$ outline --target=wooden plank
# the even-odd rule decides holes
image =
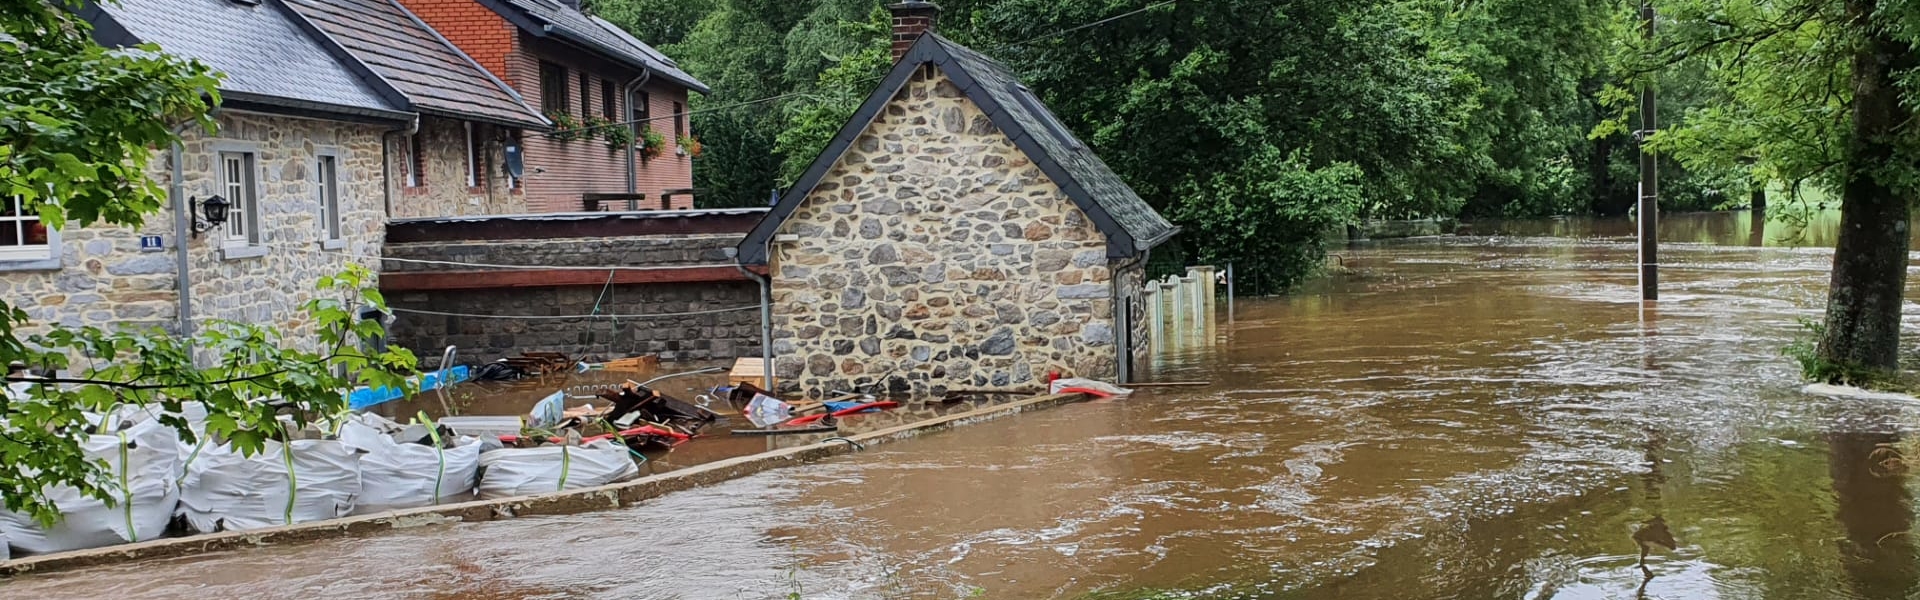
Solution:
[[[607,271],[570,269],[514,269],[506,270],[439,272],[386,272],[381,274],[380,284],[383,292],[480,289],[529,287],[602,286],[609,282]],[[752,281],[733,266],[708,266],[704,267],[620,269],[613,272],[611,279],[614,284],[685,283]],[[764,274],[765,267],[749,267]]]
[[[742,357],[737,360],[728,375],[728,381],[737,383],[741,382],[750,383],[762,389],[771,389],[771,382],[766,381],[765,360],[759,357]]]

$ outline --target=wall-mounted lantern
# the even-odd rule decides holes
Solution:
[[[230,202],[219,195],[213,195],[205,200],[197,202],[193,199],[189,199],[188,206],[191,214],[195,205],[199,205],[199,214],[193,216],[192,231],[195,237],[205,231],[219,227],[226,222]]]

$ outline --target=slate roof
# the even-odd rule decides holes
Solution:
[[[1121,178],[1057,120],[1046,107],[1023,86],[1007,67],[977,52],[930,32],[919,38],[795,184],[789,188],[763,221],[740,243],[738,255],[743,264],[766,264],[766,243],[921,65],[934,64],[1014,142],[1057,186],[1083,210],[1108,239],[1109,258],[1133,258],[1169,239],[1179,231],[1133,191]]]
[[[547,129],[551,124],[513,91],[394,0],[284,0],[377,73],[412,102],[413,107],[420,112],[533,129]]]
[[[248,5],[226,0],[121,0],[111,3],[89,3],[80,14],[95,25],[95,36],[104,44],[118,46],[152,42],[168,53],[194,58],[225,74],[220,88],[225,106],[386,121],[412,119],[406,103],[364,66],[309,33],[300,19],[274,0]]]
[[[509,19],[523,30],[536,36],[557,35],[567,40],[590,48],[628,65],[649,70],[656,76],[669,80],[703,94],[710,93],[710,88],[678,67],[676,63],[655,49],[635,38],[611,23],[560,3],[556,0],[487,0],[483,3]]]

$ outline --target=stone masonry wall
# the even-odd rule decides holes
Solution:
[[[524,189],[512,189],[501,163],[505,143],[512,130],[487,124],[473,123],[474,151],[479,163],[477,185],[467,186],[468,163],[466,121],[423,115],[417,135],[421,152],[419,157],[410,156],[410,141],[404,136],[391,136],[392,146],[388,154],[390,171],[402,191],[392,199],[391,217],[398,218],[507,214],[527,213]],[[407,185],[409,171],[416,168],[420,170],[419,185]]]
[[[461,362],[483,362],[528,351],[554,351],[576,357],[615,358],[652,352],[667,361],[720,359],[759,355],[761,345],[758,283],[742,279],[736,281],[630,284],[607,286],[589,285],[391,292],[386,295],[398,318],[391,329],[395,343],[410,349],[427,362],[435,362],[446,345],[459,346]],[[658,267],[732,265],[725,252],[737,244],[741,234],[688,234],[678,235],[400,243],[387,245],[384,255],[390,258],[505,265],[586,266],[611,265]],[[392,260],[385,262],[385,273],[477,271],[480,279],[495,270]],[[591,314],[598,303],[602,314],[623,315],[619,318],[536,318],[512,319],[408,313],[411,309],[471,315],[524,315],[557,316]],[[727,312],[663,317],[651,315],[727,310]]]
[[[719,359],[759,355],[760,342],[759,284],[748,281],[693,283],[622,284],[603,290],[603,286],[582,286],[400,292],[388,296],[392,307],[474,315],[587,315],[599,304],[602,314],[622,315],[618,318],[508,319],[448,316],[399,312],[391,329],[394,343],[413,350],[426,366],[435,367],[445,345],[459,346],[459,360],[464,363],[486,362],[527,351],[553,351],[577,358],[606,359],[653,353],[665,361]],[[711,314],[661,317],[649,315],[730,309],[741,309]]]
[[[1104,238],[1086,216],[944,76],[930,68],[913,77],[780,229],[798,240],[775,242],[772,253],[775,369],[782,386],[817,393],[888,377],[890,389],[926,394],[957,388],[1039,388],[1048,371],[1110,379],[1116,374],[1113,292]]]
[[[374,126],[227,112],[218,115],[219,132],[209,135],[193,129],[184,136],[183,194],[200,200],[219,192],[214,153],[226,148],[254,151],[262,230],[259,256],[230,256],[214,238],[216,230],[186,241],[196,327],[213,318],[274,326],[299,345],[316,343],[299,305],[314,297],[317,280],[356,262],[372,268],[384,235],[382,179],[380,175],[380,128]],[[0,263],[0,293],[28,312],[28,332],[44,331],[50,323],[120,327],[160,327],[177,332],[177,278],[173,210],[152,215],[139,227],[90,226],[61,232],[61,261],[53,268],[21,268]],[[344,247],[322,248],[318,201],[312,184],[317,151],[324,149],[338,155]],[[149,165],[148,176],[163,186],[171,185],[171,154],[163,148]],[[140,252],[140,235],[162,235],[166,251]]]
[[[237,258],[220,249],[212,231],[188,242],[195,323],[218,319],[273,325],[303,345],[318,343],[301,305],[316,296],[318,279],[339,272],[352,262],[378,272],[377,260],[384,237],[384,200],[380,145],[385,128],[369,125],[227,113],[221,116],[222,130],[214,137],[196,136],[185,142],[184,192],[190,197],[205,198],[218,192],[214,151],[235,145],[255,151],[264,256]],[[323,246],[319,206],[313,183],[316,158],[321,150],[337,152],[344,246],[333,250]]]

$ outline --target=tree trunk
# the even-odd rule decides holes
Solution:
[[[1767,209],[1767,195],[1764,183],[1754,183],[1750,195],[1750,202],[1749,209],[1756,213],[1764,213]]]
[[[1901,123],[1912,117],[1902,107],[1894,75],[1915,63],[1913,49],[1891,38],[1887,31],[1874,23],[1873,13],[1878,0],[1848,0],[1846,4],[1853,29],[1863,36],[1852,61],[1853,115],[1842,189],[1841,226],[1834,257],[1824,335],[1819,345],[1819,357],[1844,369],[1890,374],[1897,368],[1901,310],[1908,261],[1910,208],[1905,186],[1896,187],[1875,174],[1896,164],[1896,138]]]

